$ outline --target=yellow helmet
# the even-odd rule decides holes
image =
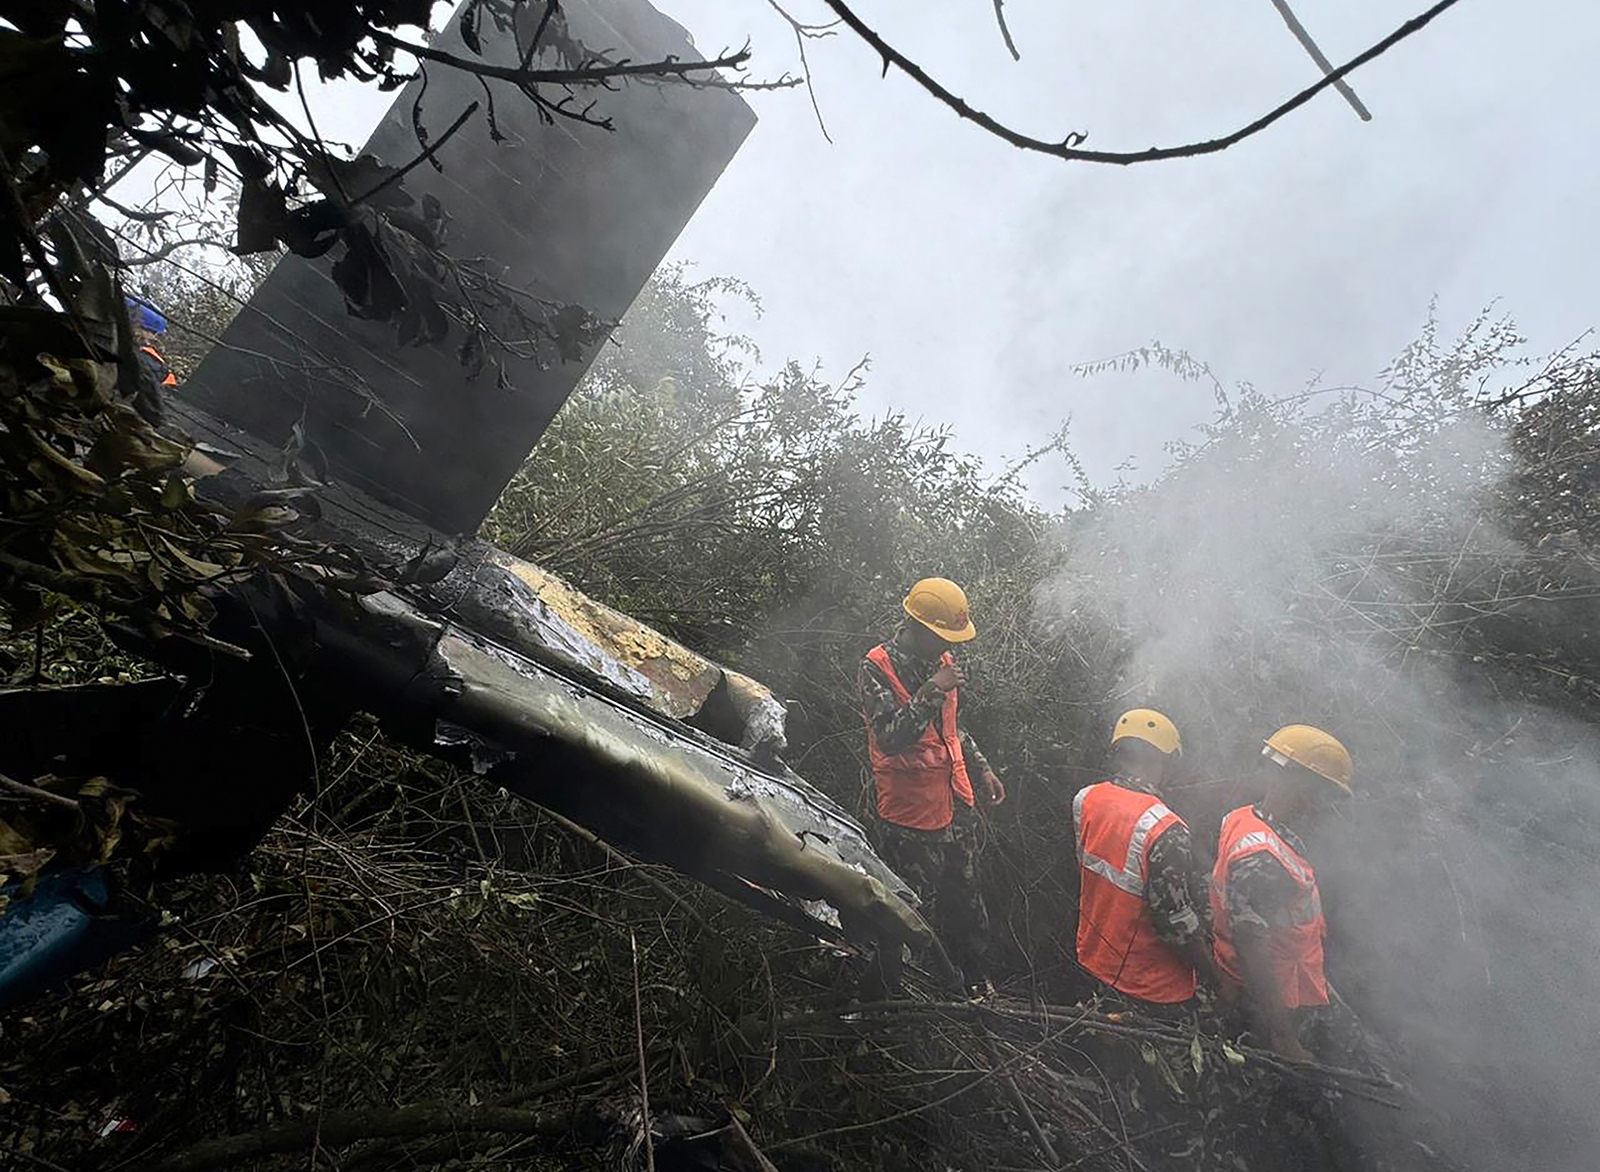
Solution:
[[[1177,727],[1168,717],[1152,709],[1135,709],[1124,713],[1116,722],[1111,739],[1113,745],[1125,738],[1134,738],[1148,743],[1163,754],[1181,756],[1181,738]]]
[[[921,580],[912,587],[903,602],[905,613],[947,642],[960,643],[974,638],[977,632],[970,619],[967,597],[957,584],[947,579],[934,577]]]
[[[1296,724],[1283,727],[1264,742],[1263,754],[1281,766],[1293,762],[1330,781],[1347,794],[1353,793],[1350,784],[1353,772],[1352,759],[1343,744],[1329,733],[1311,726]]]

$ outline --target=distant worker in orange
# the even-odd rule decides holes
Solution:
[[[958,723],[959,696],[966,678],[951,649],[976,637],[964,591],[948,578],[926,578],[913,585],[902,604],[907,617],[893,637],[869,651],[858,672],[858,690],[865,720],[884,858],[917,893],[928,918],[970,987],[981,992],[989,988],[986,963],[988,919],[979,879],[974,783],[987,804],[998,805],[1005,799],[1005,788],[970,736]]]
[[[1077,955],[1080,966],[1121,995],[1151,1005],[1175,1005],[1191,1001],[1197,989],[1197,973],[1211,979],[1212,965],[1201,910],[1204,906],[1188,825],[1162,801],[1162,787],[1182,753],[1179,730],[1168,717],[1151,709],[1134,709],[1119,717],[1112,731],[1111,779],[1084,788],[1073,800],[1073,816],[1080,873],[1080,892]]]
[[[178,381],[156,344],[167,329],[166,318],[148,302],[129,296],[125,300],[142,369],[149,374],[154,385],[170,390],[178,385]]]
[[[1351,794],[1352,758],[1333,735],[1308,725],[1288,725],[1265,741],[1266,775],[1261,800],[1228,813],[1222,825],[1211,890],[1215,953],[1225,999],[1241,996],[1272,1047],[1290,1060],[1308,1061],[1312,1056],[1303,1043],[1302,1030],[1331,999],[1324,967],[1325,925],[1316,875],[1292,826],[1303,828],[1337,797]]]

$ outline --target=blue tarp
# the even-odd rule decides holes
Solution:
[[[149,933],[154,924],[149,918],[131,919],[111,913],[107,881],[100,868],[55,870],[40,876],[31,894],[19,897],[20,881],[0,886],[0,893],[12,897],[0,919],[0,1009],[9,1008],[122,951]]]

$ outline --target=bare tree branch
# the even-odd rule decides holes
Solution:
[[[636,935],[631,930],[629,936],[631,953],[639,1078],[639,1088],[641,1104],[642,1132],[647,1172],[655,1172],[656,1167],[649,1100],[647,1055],[643,1032],[641,996],[638,965],[638,951]]]
[[[464,1131],[557,1135],[567,1134],[575,1125],[574,1118],[564,1113],[515,1108],[442,1103],[420,1104],[396,1109],[329,1111],[261,1131],[202,1141],[144,1166],[151,1172],[203,1172],[208,1169],[236,1167],[245,1160],[267,1155],[301,1151],[314,1147],[336,1148],[367,1139],[390,1137],[412,1137]]]
[[[120,263],[125,267],[131,268],[151,265],[166,259],[180,248],[195,246],[212,247],[227,250],[227,244],[219,240],[201,237],[179,239],[168,242],[156,249],[132,258],[122,257]]]
[[[129,220],[140,223],[161,223],[174,214],[170,209],[154,213],[131,208],[113,199],[102,190],[91,193],[93,199],[105,204]]]
[[[1274,6],[1286,24],[1308,54],[1327,76],[1335,69],[1285,0],[1271,0]],[[1362,121],[1371,121],[1372,115],[1349,85],[1341,78],[1334,81],[1334,86],[1350,105]]]
[[[510,82],[522,86],[545,84],[590,84],[631,77],[689,77],[694,74],[741,68],[752,56],[748,47],[711,60],[685,61],[669,58],[652,62],[628,62],[603,63],[572,69],[528,69],[500,66],[487,62],[458,56],[444,51],[400,39],[381,29],[374,29],[371,35],[376,42],[418,57],[481,76]]]
[[[805,44],[807,38],[821,39],[833,35],[837,21],[824,25],[805,24],[794,17],[775,0],[768,0],[769,5],[788,22],[795,36],[806,87],[821,131],[826,141],[833,142],[823,117],[812,80]]]
[[[842,21],[880,54],[885,74],[891,66],[900,69],[932,96],[984,130],[1018,148],[1072,161],[1125,165],[1219,153],[1263,131],[1359,67],[1381,55],[1396,44],[1422,30],[1438,16],[1456,4],[1459,0],[1441,0],[1354,58],[1267,113],[1227,135],[1170,147],[1155,147],[1137,151],[1081,150],[1087,134],[1075,131],[1061,141],[1050,141],[1027,135],[978,110],[946,88],[870,28],[843,0],[824,0]]]
[[[81,806],[77,801],[69,797],[32,785],[15,780],[0,773],[0,789],[19,797],[41,801],[81,814]]]
[[[1015,44],[1009,29],[1003,12],[1004,0],[993,0],[995,16],[1006,47],[1012,56],[1014,60],[1020,61],[1020,53]]]
[[[432,161],[437,152],[459,131],[480,107],[479,103],[474,99],[455,120],[435,141],[428,145],[413,159],[391,173],[370,189],[349,202],[353,205],[364,203],[387,188],[401,181],[406,174],[425,161]]]

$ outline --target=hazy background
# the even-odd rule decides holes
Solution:
[[[1366,125],[1331,91],[1264,134],[1218,156],[1122,169],[1031,157],[985,135],[880,63],[850,32],[807,45],[818,100],[835,143],[824,141],[804,92],[755,96],[761,123],[679,242],[674,255],[751,281],[765,302],[765,319],[750,326],[769,359],[815,355],[839,372],[868,351],[875,360],[865,402],[953,422],[963,443],[987,454],[1015,453],[1068,414],[1091,473],[1104,478],[1128,454],[1152,471],[1164,442],[1210,411],[1210,390],[1162,378],[1080,381],[1069,367],[1158,339],[1208,360],[1222,376],[1291,392],[1318,371],[1335,383],[1367,379],[1417,332],[1433,295],[1448,327],[1499,297],[1543,349],[1562,345],[1594,322],[1586,263],[1600,245],[1600,169],[1590,148],[1600,128],[1592,71],[1600,14],[1585,6],[1538,0],[1516,4],[1468,0],[1352,77],[1375,119]],[[860,0],[861,17],[972,104],[1046,138],[1087,129],[1092,147],[1135,148],[1209,136],[1244,123],[1317,78],[1316,70],[1270,5],[1090,4],[1010,0],[1005,8],[1023,60],[1009,59],[987,3],[971,0],[929,8],[909,0]],[[798,67],[791,30],[765,3],[657,0],[709,53],[752,37],[762,75]],[[1300,0],[1295,10],[1336,63],[1348,59],[1427,6],[1420,0]],[[804,21],[831,16],[822,3],[795,0],[788,10]]]
[[[1141,475],[1160,467],[1162,445],[1211,411],[1210,388],[1157,375],[1080,380],[1070,368],[1156,339],[1209,361],[1221,377],[1291,394],[1316,374],[1335,384],[1368,379],[1416,333],[1434,296],[1447,333],[1498,297],[1542,350],[1560,347],[1594,323],[1588,263],[1600,244],[1600,167],[1591,146],[1600,136],[1591,62],[1600,37],[1600,11],[1554,0],[1466,0],[1351,78],[1375,117],[1364,125],[1331,90],[1257,138],[1210,158],[1116,168],[1027,155],[977,130],[879,62],[849,31],[807,45],[817,98],[834,142],[824,140],[805,90],[750,95],[762,121],[672,251],[705,274],[743,277],[763,298],[761,319],[733,306],[729,323],[754,335],[769,367],[792,355],[840,376],[865,353],[874,361],[863,402],[955,425],[962,446],[1002,459],[1040,440],[1068,415],[1090,475],[1105,482],[1130,455]],[[1091,147],[1134,148],[1211,136],[1246,122],[1316,79],[1317,72],[1270,4],[1192,5],[1007,0],[1006,11],[1023,58],[1009,59],[987,2],[943,4],[937,19],[913,0],[859,0],[862,18],[976,106],[1045,137],[1087,130]],[[709,54],[752,41],[754,78],[800,71],[790,26],[761,0],[656,0]],[[1296,11],[1334,61],[1345,61],[1427,6],[1420,0],[1298,0]],[[347,84],[310,89],[321,131],[360,144],[389,97]],[[806,22],[831,15],[819,0],[793,0],[788,10]],[[1049,499],[1060,475],[1034,485]],[[284,111],[303,120],[291,94]]]

